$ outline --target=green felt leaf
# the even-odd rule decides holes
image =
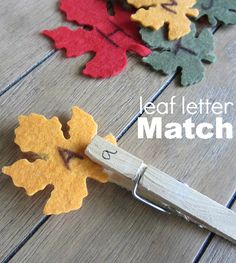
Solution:
[[[191,85],[200,82],[204,77],[204,68],[203,61],[209,62],[211,63],[215,61],[214,48],[214,43],[213,34],[207,29],[203,29],[200,34],[197,34],[195,27],[193,24],[191,33],[184,37],[176,41],[169,41],[167,37],[167,32],[165,28],[157,31],[153,31],[149,29],[143,28],[140,31],[142,38],[150,47],[153,51],[153,53],[147,57],[143,58],[144,62],[152,66],[154,70],[160,71],[168,75],[176,72],[180,67],[181,71],[181,85],[186,86]]]
[[[217,24],[217,21],[223,22],[225,24],[236,24],[236,0],[198,0],[197,4],[195,6],[200,12],[199,18],[203,16],[207,16],[210,24],[215,25]]]

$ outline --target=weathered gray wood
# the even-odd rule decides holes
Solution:
[[[166,213],[171,212],[182,217],[183,218],[196,224],[200,227],[212,232],[236,244],[236,213],[193,189],[187,185],[180,182],[171,176],[150,165],[146,164],[140,159],[119,147],[119,146],[110,143],[103,138],[97,135],[87,147],[85,153],[89,158],[106,169],[109,176],[109,182],[112,182],[132,192],[138,200],[141,196],[147,199],[152,207],[159,209],[163,212],[162,208],[166,209]],[[138,194],[135,189],[139,188]]]
[[[99,134],[104,135],[111,132],[117,135],[125,128],[128,123],[138,111],[139,101],[137,94],[143,95],[146,100],[154,94],[159,89],[166,78],[162,77],[140,63],[136,57],[129,58],[129,67],[118,77],[107,80],[97,80],[86,78],[79,74],[79,64],[90,57],[88,55],[78,59],[65,60],[63,54],[59,53],[54,57],[46,62],[24,79],[7,93],[0,97],[0,167],[11,163],[15,160],[20,157],[17,148],[14,144],[14,129],[17,124],[17,116],[20,114],[26,114],[33,112],[43,114],[49,117],[56,115],[60,117],[64,124],[70,115],[70,110],[73,105],[77,105],[94,115],[99,124]],[[14,188],[11,181],[6,176],[0,175],[1,181],[4,187],[1,187],[0,196],[0,258],[6,256],[30,231],[39,221],[42,216],[42,209],[49,192],[37,195],[37,197],[27,198],[23,190]]]
[[[207,249],[203,255],[200,261],[202,263],[217,263],[215,262],[224,263],[235,263],[236,259],[236,246],[231,243],[221,239],[215,236]],[[236,203],[232,209],[232,210],[236,211]]]
[[[229,209],[196,191],[190,187],[176,180],[172,177],[151,166],[148,166],[140,181],[140,192],[143,193],[143,196],[151,200],[155,203],[158,201],[166,207],[169,208],[188,221],[195,223],[200,227],[212,232],[236,244],[236,213]]]
[[[200,229],[194,225],[186,222],[181,219],[161,214],[139,203],[131,198],[129,193],[113,185],[106,185],[98,185],[92,189],[92,193],[86,200],[81,210],[67,215],[50,218],[18,253],[14,258],[13,262],[58,262],[145,262],[191,262],[209,233]],[[235,189],[235,173],[236,165],[234,156],[236,149],[235,140],[230,141],[216,140],[203,141],[198,139],[192,141],[186,140],[137,140],[137,128],[135,124],[122,139],[120,145],[126,150],[167,173],[184,182],[189,184],[190,186],[222,204],[226,204]],[[171,96],[177,96],[177,103],[184,94],[187,101],[195,101],[201,98],[208,98],[222,102],[236,99],[236,91],[234,87],[236,62],[235,58],[236,38],[235,28],[230,27],[217,33],[216,38],[218,61],[215,65],[208,67],[206,80],[199,84],[190,88],[177,88],[172,84],[157,101],[169,101]],[[163,120],[164,124],[171,121],[181,122],[188,117],[180,114],[180,107],[173,115],[165,116]],[[101,127],[105,127],[106,114],[101,111],[91,111],[99,121]],[[235,110],[224,119],[236,125]],[[193,120],[198,124],[207,118],[203,115],[196,115]],[[79,103],[86,101],[86,91]],[[207,121],[212,121],[215,117],[209,114]],[[105,101],[106,109],[111,104]],[[97,94],[93,94],[98,102]],[[128,90],[126,86],[123,95]],[[134,94],[135,99],[140,94]],[[64,104],[61,112],[65,111]],[[55,107],[51,111],[56,112]],[[72,99],[71,103],[76,103]],[[128,112],[129,107],[125,107]],[[150,86],[147,82],[146,87]]]
[[[1,1],[0,16],[0,70],[1,74],[0,83],[0,93],[6,89],[10,85],[53,52],[53,45],[51,41],[40,33],[45,29],[51,29],[63,25],[67,25],[72,28],[76,27],[75,24],[66,22],[65,16],[59,9],[59,0],[53,0],[49,1],[45,0],[39,1],[31,1],[23,0],[19,1],[15,0]],[[86,61],[86,56],[81,60],[75,59],[74,62],[70,60],[70,64],[77,63],[78,67],[74,72],[74,76],[79,74]]]
[[[63,17],[59,12],[55,12],[58,8],[58,0],[53,0],[49,1],[45,0],[41,1],[31,1],[23,0],[19,1],[15,0],[10,0],[8,1],[1,1],[0,16],[0,70],[1,74],[0,85],[0,92],[8,85],[14,81],[27,70],[46,56],[52,49],[52,44],[39,33],[44,29],[62,25]]]

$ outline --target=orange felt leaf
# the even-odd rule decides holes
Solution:
[[[45,214],[60,214],[81,208],[83,199],[88,195],[86,180],[88,177],[103,183],[107,182],[107,175],[103,172],[103,168],[91,161],[84,153],[87,146],[97,133],[97,125],[91,115],[76,107],[72,108],[72,119],[68,122],[70,139],[66,139],[61,129],[62,125],[57,118],[47,119],[42,115],[32,114],[28,116],[19,116],[19,126],[15,132],[16,136],[15,141],[20,147],[21,151],[26,153],[31,152],[35,154],[40,158],[33,162],[23,159],[16,162],[11,166],[3,168],[3,173],[10,176],[16,186],[23,187],[30,196],[45,188],[48,185],[53,185],[54,187],[50,197],[45,206],[44,211]],[[112,135],[108,135],[106,139],[115,144],[116,140]]]
[[[132,20],[139,22],[145,27],[149,27],[155,30],[159,29],[167,23],[169,27],[169,39],[174,40],[178,39],[184,36],[189,33],[190,33],[191,29],[191,22],[187,16],[193,17],[197,17],[200,12],[196,9],[192,9],[193,5],[198,1],[196,0],[128,0],[128,3],[131,4],[137,8],[140,8],[136,13],[131,16]]]

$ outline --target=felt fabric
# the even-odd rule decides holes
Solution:
[[[54,189],[44,208],[44,213],[48,215],[65,213],[80,208],[83,200],[88,194],[86,183],[88,177],[103,183],[107,182],[107,176],[101,167],[91,161],[84,153],[87,146],[91,141],[97,132],[97,125],[92,116],[75,106],[72,110],[72,119],[68,122],[70,139],[66,139],[63,134],[61,124],[57,118],[47,119],[43,116],[35,114],[27,116],[19,116],[19,126],[15,132],[16,136],[15,140],[16,144],[20,146],[21,151],[26,153],[30,152],[37,154],[38,158],[34,162],[30,162],[26,159],[19,160],[11,166],[3,168],[3,173],[10,176],[17,187],[22,187],[26,190],[27,194],[31,196],[43,189],[48,185],[53,185]],[[111,134],[105,138],[110,142],[115,143],[115,139]]]
[[[96,78],[105,78],[117,75],[127,66],[127,57],[126,52],[131,51],[143,57],[148,55],[152,52],[148,48],[141,44],[137,25],[130,20],[130,11],[122,9],[120,5],[115,5],[115,15],[113,16],[109,15],[107,10],[106,1],[102,0],[61,0],[60,5],[60,9],[66,13],[67,20],[76,22],[78,25],[83,26],[76,30],[72,30],[66,27],[60,27],[54,30],[45,30],[43,33],[55,41],[55,45],[57,49],[66,49],[66,57],[76,57],[88,52],[92,52],[96,54],[87,64],[83,72],[86,75]]]
[[[204,16],[207,16],[210,24],[214,26],[216,25],[218,21],[219,21],[225,24],[236,24],[236,1],[234,0],[198,0],[196,5],[194,6],[199,9],[200,13],[198,18],[200,18]]]
[[[204,66],[202,61],[215,62],[215,56],[213,52],[214,48],[214,41],[212,33],[206,29],[202,30],[200,34],[196,36],[196,31],[195,26],[192,25],[192,29],[191,33],[177,41],[169,41],[166,37],[166,30],[162,29],[158,31],[152,31],[149,29],[141,28],[141,33],[143,40],[153,49],[157,49],[161,51],[154,51],[151,55],[146,58],[142,58],[144,62],[150,64],[156,71],[161,71],[165,74],[171,74],[177,71],[177,69],[181,68],[181,85],[186,86],[191,85],[201,81],[204,77]]]
[[[140,23],[145,27],[149,27],[152,29],[157,30],[164,26],[167,22],[169,29],[168,36],[170,40],[175,40],[180,38],[184,36],[190,32],[191,28],[191,22],[187,16],[193,17],[197,17],[199,13],[197,9],[192,8],[196,1],[197,0],[136,0],[129,0],[127,2],[140,9],[136,13],[131,16],[132,20],[136,21]]]

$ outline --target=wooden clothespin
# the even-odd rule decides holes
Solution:
[[[101,165],[108,171],[109,177],[109,181],[127,189],[127,190],[132,191],[134,196],[141,201],[162,212],[177,214],[194,223],[236,244],[236,213],[175,179],[152,166],[148,166],[140,159],[132,155],[118,147],[104,140],[103,138],[96,136],[86,150],[86,155],[95,162]]]

